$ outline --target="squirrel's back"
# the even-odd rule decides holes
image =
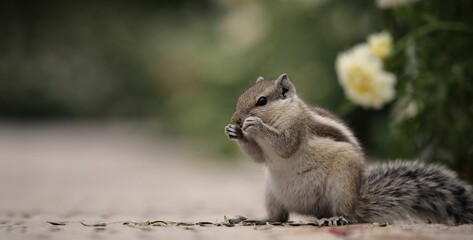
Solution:
[[[398,220],[416,222],[441,223],[451,225],[456,224],[473,223],[473,194],[470,186],[458,179],[455,173],[443,167],[434,165],[426,165],[418,161],[410,162],[395,161],[387,164],[374,164],[367,168],[364,173],[361,186],[361,196],[359,208],[357,209],[356,216],[360,222],[393,222]]]

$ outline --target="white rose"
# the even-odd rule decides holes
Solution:
[[[368,43],[371,54],[383,60],[384,59],[392,53],[393,44],[392,43],[393,41],[391,36],[388,32],[384,31],[379,33],[370,35],[368,38]]]
[[[360,44],[349,50],[338,55],[336,62],[336,69],[339,81],[344,90],[346,96],[352,101],[364,107],[379,109],[386,103],[390,101],[394,98],[395,94],[394,86],[396,82],[396,77],[392,74],[383,70],[381,61],[372,55],[367,44]]]

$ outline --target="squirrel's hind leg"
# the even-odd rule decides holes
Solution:
[[[320,226],[337,226],[348,225],[349,223],[344,217],[340,216],[336,217],[317,219],[316,221],[319,227]]]

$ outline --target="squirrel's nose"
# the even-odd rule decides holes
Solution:
[[[236,112],[235,112],[232,117],[231,119],[232,123],[236,124],[237,125],[241,126],[242,122],[241,118],[242,120],[241,114],[240,114]]]

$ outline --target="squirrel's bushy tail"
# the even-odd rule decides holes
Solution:
[[[442,223],[450,225],[468,223],[473,223],[473,194],[470,186],[458,179],[455,173],[441,166],[430,165],[426,165],[420,162],[402,162],[398,161],[385,164],[374,165],[367,168],[363,177],[361,189],[361,199],[360,204],[355,214],[358,221],[363,222],[387,222],[391,223],[397,221],[421,222],[434,223]]]

